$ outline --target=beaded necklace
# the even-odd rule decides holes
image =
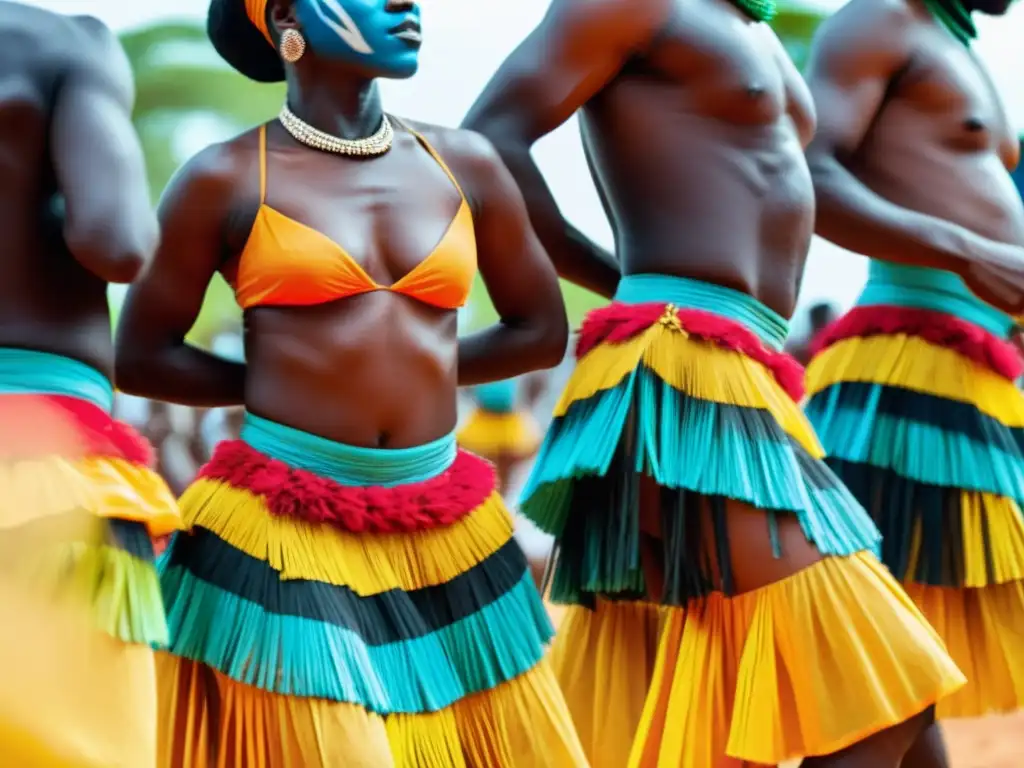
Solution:
[[[281,107],[278,119],[295,140],[310,147],[323,151],[346,155],[361,156],[374,156],[381,155],[389,151],[393,143],[394,134],[391,123],[386,115],[382,115],[382,121],[378,130],[371,136],[354,140],[340,138],[319,130],[297,117],[286,104]]]
[[[966,46],[970,45],[971,41],[977,37],[977,30],[969,11],[964,6],[961,0],[924,0],[925,5],[933,16],[959,41]]]

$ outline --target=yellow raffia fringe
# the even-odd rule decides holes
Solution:
[[[394,715],[382,718],[352,704],[278,695],[240,684],[199,664],[162,653],[157,655],[160,702],[159,717],[160,768],[333,768],[469,768],[585,768],[587,764],[560,691],[546,662],[490,691],[472,695],[439,712],[419,715]],[[246,739],[233,738],[244,730]]]
[[[1024,397],[1014,383],[952,350],[928,342],[918,337],[899,334],[893,335],[849,338],[832,345],[815,357],[808,366],[805,380],[808,397],[831,385],[842,382],[867,382],[898,387],[970,404],[1008,427],[1024,427]]]
[[[716,592],[684,609],[667,608],[652,685],[628,764],[629,768],[673,768],[717,765],[725,755],[760,765],[775,765],[793,758],[831,754],[913,716],[965,685],[964,677],[944,649],[941,640],[884,567],[871,555],[861,553],[845,558],[827,558],[774,584],[729,599]]]
[[[354,704],[301,697],[288,697],[240,684],[200,664],[163,653],[157,653],[159,754],[158,768],[390,768],[394,768],[383,719]]]
[[[594,610],[578,606],[568,606],[551,650],[551,662],[592,768],[622,768],[627,763],[633,738],[639,724],[654,670],[660,630],[665,612],[659,605],[648,603],[599,601]]]
[[[600,344],[579,360],[572,376],[554,410],[554,417],[564,416],[571,403],[591,398],[599,392],[613,388],[640,365],[644,365],[672,387],[694,398],[743,407],[768,410],[786,433],[796,440],[815,458],[822,458],[824,453],[811,427],[797,404],[785,393],[765,366],[738,352],[725,349],[709,342],[694,339],[671,325],[658,323],[626,342]]]
[[[180,500],[187,527],[202,526],[244,553],[270,564],[285,579],[307,579],[345,586],[364,596],[396,589],[408,591],[446,583],[493,554],[512,537],[513,521],[499,494],[493,492],[481,505],[452,525],[417,532],[389,534],[351,533],[332,526],[272,515],[260,496],[205,477],[188,488]]]
[[[0,578],[0,681],[0,740],[3,765],[21,768],[44,766],[51,768],[131,768],[156,764],[156,695],[152,651],[148,646],[123,644],[93,629],[87,611],[80,606],[50,601],[38,591]]]
[[[1007,713],[1024,708],[1024,639],[1024,583],[1016,581],[979,589],[958,589],[909,584],[904,585],[908,594],[942,638],[951,656],[968,678],[968,685],[938,703],[937,712],[939,718],[976,717],[995,712]]]
[[[486,458],[517,457],[528,457],[538,450],[541,440],[540,430],[532,416],[527,413],[519,412],[499,414],[486,411],[478,408],[473,411],[465,424],[458,432],[457,439],[460,446],[469,451]]]
[[[176,502],[164,480],[151,469],[116,458],[93,457],[68,460],[57,455],[48,458],[0,462],[0,529],[16,527],[71,512],[83,512],[103,518],[111,518],[145,523],[153,536],[163,536],[181,528],[181,523]]]
[[[552,768],[587,768],[588,764],[577,736],[562,694],[548,663],[543,661],[530,671],[490,690],[472,695],[439,712],[419,715],[395,715],[387,717],[386,725],[396,768]]]
[[[961,494],[961,525],[964,560],[964,586],[971,588],[979,588],[1024,579],[1024,522],[1018,504],[1010,498],[963,490]],[[920,555],[923,521],[918,519],[912,532],[907,573],[911,575],[916,571]],[[989,558],[992,572],[992,580],[989,579]]]

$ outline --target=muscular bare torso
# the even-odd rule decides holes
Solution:
[[[916,23],[911,27],[911,61],[890,86],[888,95],[858,154],[847,161],[847,168],[872,190],[896,204],[955,223],[995,241],[1024,244],[1024,205],[1008,173],[1018,163],[1019,141],[990,78],[977,56],[945,31],[924,9],[911,4]],[[873,4],[865,3],[862,13],[871,13]]]
[[[53,95],[61,78],[76,67],[95,66],[110,34],[92,19],[66,17],[23,5],[4,2],[0,4],[0,118],[0,231],[4,242],[0,262],[0,346],[38,349],[80,359],[110,374],[113,354],[105,283],[80,266],[69,253],[62,237],[61,203],[52,168],[48,138]]]
[[[752,22],[727,0],[678,2],[649,51],[635,58],[581,110],[583,137],[611,217],[623,274],[656,272],[702,279],[747,292],[787,318],[792,314],[814,224],[814,193],[802,147],[813,133],[814,119],[810,95],[776,36],[766,24]]]

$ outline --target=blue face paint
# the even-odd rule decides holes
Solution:
[[[410,77],[418,69],[420,10],[418,4],[388,0],[297,0],[295,6],[298,20],[308,45],[318,56],[351,62],[360,65],[385,77]]]

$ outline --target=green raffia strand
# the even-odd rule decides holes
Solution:
[[[735,4],[747,15],[755,21],[766,22],[770,21],[775,17],[777,9],[775,0],[734,0]]]
[[[924,0],[925,5],[934,17],[942,23],[953,36],[966,46],[970,45],[971,41],[977,37],[977,29],[970,14],[964,7],[960,0]]]

